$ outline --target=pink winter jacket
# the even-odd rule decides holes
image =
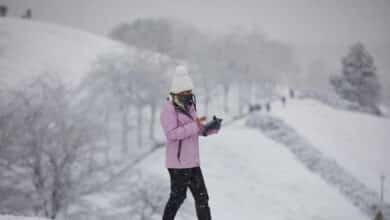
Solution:
[[[165,164],[166,168],[190,168],[200,166],[199,147],[198,139],[201,134],[203,128],[199,128],[196,121],[197,115],[193,104],[190,108],[190,113],[193,119],[179,111],[176,111],[172,101],[166,100],[160,114],[160,122],[166,137],[166,157]],[[207,135],[218,133],[218,130],[210,130]],[[182,140],[181,148],[179,153],[179,140]]]

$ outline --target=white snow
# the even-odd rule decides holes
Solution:
[[[59,25],[22,19],[8,18],[0,18],[0,82],[11,84],[23,79],[37,74],[48,73],[52,73],[59,74],[68,83],[78,83],[81,78],[90,70],[92,64],[99,55],[109,52],[120,52],[131,48],[107,38],[98,36],[87,32],[65,27]]]
[[[44,218],[34,217],[26,217],[20,216],[4,215],[0,215],[0,220],[48,220]]]
[[[287,148],[269,139],[256,129],[252,129],[244,126],[244,118],[239,121],[222,129],[219,134],[207,137],[201,137],[200,141],[201,153],[201,164],[210,197],[210,204],[213,218],[226,220],[235,219],[297,219],[301,220],[308,219],[356,219],[368,219],[334,188],[326,183],[318,176],[306,169]],[[168,174],[164,167],[164,149],[156,152],[144,162],[143,167],[153,173],[161,176],[169,184]],[[185,203],[193,202],[192,197],[189,192]]]
[[[390,120],[387,118],[378,117],[367,114],[341,110],[338,110],[311,99],[306,99],[302,100],[289,100],[285,108],[278,103],[273,105],[272,114],[282,119],[304,137],[319,150],[327,156],[334,159],[349,172],[365,184],[371,189],[378,192],[379,191],[380,175],[384,174],[387,178],[385,190],[388,192],[390,188],[390,164],[387,160],[390,154]]]

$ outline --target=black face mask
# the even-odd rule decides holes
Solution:
[[[192,94],[187,94],[183,95],[178,95],[178,99],[187,109],[188,107],[189,106],[195,103],[195,96]]]

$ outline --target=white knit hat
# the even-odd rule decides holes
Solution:
[[[170,92],[175,93],[179,93],[183,91],[190,90],[192,90],[194,86],[193,85],[192,81],[188,73],[188,69],[187,67],[183,65],[178,65],[180,66],[177,66],[174,73],[173,74]]]

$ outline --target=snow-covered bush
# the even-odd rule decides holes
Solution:
[[[116,216],[126,216],[126,219],[143,220],[154,220],[161,219],[161,214],[163,213],[164,207],[168,197],[169,187],[160,177],[155,176],[151,175],[147,175],[143,172],[138,172],[133,175],[131,183],[126,189],[122,190],[121,196],[114,202],[114,206],[125,211],[117,213],[110,216],[112,220],[118,217]]]

